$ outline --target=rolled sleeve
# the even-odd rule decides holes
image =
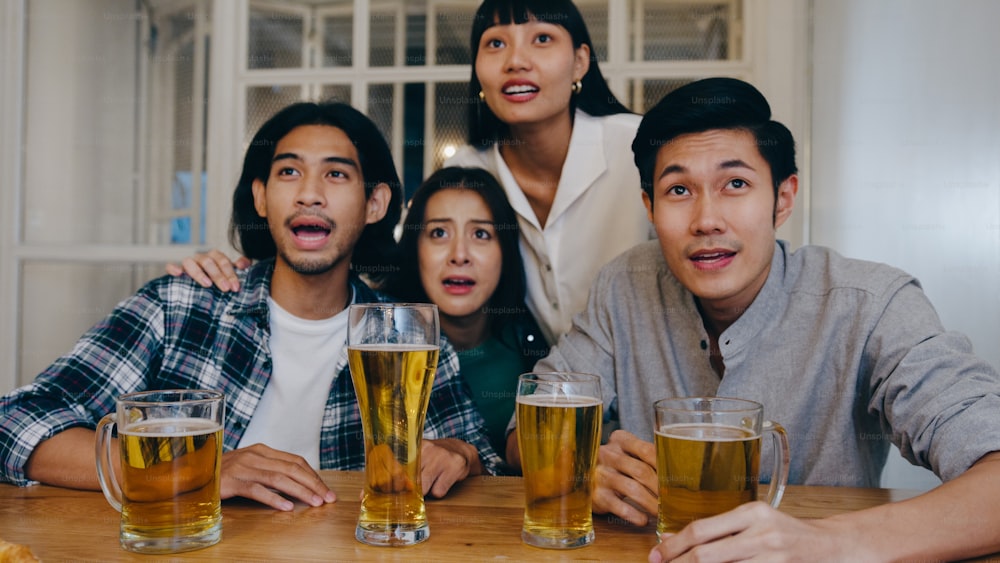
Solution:
[[[914,283],[902,287],[891,299],[870,338],[868,348],[874,365],[873,390],[870,408],[880,413],[893,441],[907,461],[930,469],[944,481],[957,477],[985,455],[1000,449],[1000,376],[990,364],[975,355],[970,341],[964,335],[944,330],[932,306],[918,286]]]

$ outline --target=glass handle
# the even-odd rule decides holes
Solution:
[[[772,507],[777,508],[782,498],[787,482],[790,463],[790,449],[786,431],[781,425],[772,421],[763,421],[763,431],[771,434],[773,438],[774,462],[772,476],[768,492],[767,501]]]
[[[96,429],[96,443],[95,447],[97,470],[99,482],[106,499],[117,511],[121,512],[123,495],[113,468],[112,444],[111,433],[115,425],[115,414],[111,413],[102,418]]]

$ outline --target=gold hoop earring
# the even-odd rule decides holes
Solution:
[[[573,94],[579,94],[582,90],[582,80],[576,80],[578,81],[574,82],[571,89]]]
[[[480,89],[478,96],[480,101],[485,101],[485,93],[481,90]]]

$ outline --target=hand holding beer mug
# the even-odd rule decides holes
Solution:
[[[518,442],[521,456],[526,498],[522,540],[529,545],[546,548],[573,548],[587,545],[593,541],[592,500],[593,482],[601,431],[602,409],[600,378],[594,375],[567,373],[529,373],[520,376],[517,391],[516,418]]]
[[[96,456],[99,481],[109,503],[121,512],[120,541],[125,550],[143,553],[175,553],[207,547],[220,541],[222,528],[220,489],[224,397],[221,392],[202,390],[165,390],[141,392],[123,395],[116,400],[116,412],[106,415],[97,426]],[[117,424],[121,463],[119,467],[121,486],[113,470],[111,432]]]
[[[382,546],[412,545],[427,540],[429,533],[421,484],[420,463],[421,441],[428,403],[439,355],[439,326],[437,306],[429,304],[401,304],[374,303],[349,306],[348,353],[352,379],[360,408],[365,444],[365,484],[355,538],[366,544]]]
[[[780,502],[787,480],[790,457],[788,441],[784,429],[776,423],[763,420],[763,406],[749,400],[709,397],[663,399],[654,403],[659,501],[657,533],[675,533],[694,520],[720,514],[745,503],[757,500],[762,432],[770,432],[774,439],[774,467],[767,500],[775,509]]]

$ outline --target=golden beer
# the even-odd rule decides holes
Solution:
[[[417,344],[372,344],[348,346],[348,355],[353,382],[361,413],[365,445],[365,483],[357,534],[365,539],[387,545],[413,543],[427,538],[428,530],[420,476],[420,448],[426,412],[439,354],[439,347]]]
[[[221,530],[220,479],[221,470],[222,428],[217,422],[201,418],[146,419],[119,430],[119,445],[121,454],[122,516],[122,542],[157,543],[170,543],[171,539],[186,539],[213,536],[216,542]]]
[[[596,462],[601,430],[602,404],[599,398],[583,396],[538,394],[518,396],[516,410],[518,440],[521,456],[526,494],[526,501],[522,538],[529,544],[544,547],[575,547],[585,545],[593,539],[592,505],[591,501],[593,472]]]
[[[659,513],[657,533],[677,532],[694,520],[723,513],[747,502],[757,500],[761,442],[761,436],[747,429],[734,426],[699,423],[664,425],[656,433],[659,492]]]

